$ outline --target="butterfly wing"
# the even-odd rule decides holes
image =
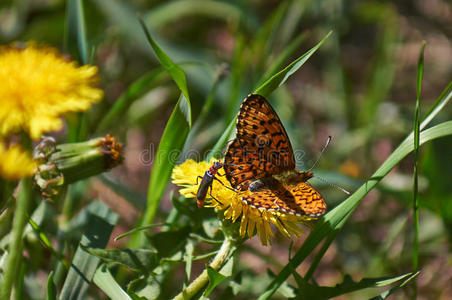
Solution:
[[[278,116],[274,110],[264,97],[256,94],[250,94],[244,101],[241,106],[237,119],[237,130],[236,137],[229,145],[225,155],[224,166],[227,178],[233,187],[244,191],[248,186],[251,180],[269,176],[279,174],[285,171],[295,169],[295,160],[292,147],[287,134]]]
[[[286,214],[290,214],[298,216],[306,216],[312,218],[317,218],[321,216],[326,212],[327,206],[322,196],[311,186],[305,182],[301,182],[295,185],[285,185],[278,182],[278,183],[255,192],[241,198],[242,201],[255,208],[261,209],[278,211]]]

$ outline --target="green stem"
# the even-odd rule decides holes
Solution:
[[[219,251],[215,257],[210,265],[211,268],[217,271],[223,266],[232,255],[233,251],[235,248],[235,240],[229,237],[226,237]],[[185,289],[174,298],[174,300],[183,300],[190,299],[200,291],[209,281],[208,273],[206,269]]]
[[[20,261],[22,257],[23,240],[22,239],[23,232],[28,219],[28,209],[30,204],[32,192],[32,182],[31,178],[24,178],[21,182],[20,190],[16,201],[17,201],[12,230],[12,239],[9,248],[9,252],[6,258],[3,281],[0,287],[0,299],[5,300],[10,299],[13,284],[16,280],[16,276],[20,276],[19,267]]]

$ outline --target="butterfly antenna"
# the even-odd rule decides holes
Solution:
[[[323,182],[329,185],[330,186],[335,188],[343,192],[348,195],[352,194],[351,193],[345,189],[335,184],[329,182],[325,179],[321,177],[317,176],[314,176]]]
[[[332,137],[330,136],[329,136],[324,146],[321,151],[316,160],[312,166],[312,167],[307,170],[310,171],[316,166],[323,154],[326,149],[331,141]]]

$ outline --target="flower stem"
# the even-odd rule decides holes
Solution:
[[[230,237],[226,237],[219,251],[213,260],[210,265],[211,268],[217,271],[223,266],[232,255],[236,247],[236,241]],[[175,300],[190,299],[202,289],[209,281],[208,273],[206,269],[186,288],[173,299]]]
[[[10,250],[6,258],[3,281],[0,287],[0,299],[5,300],[10,299],[13,284],[16,280],[16,276],[20,275],[19,268],[22,255],[23,241],[22,237],[24,228],[27,223],[28,217],[28,210],[32,194],[32,182],[31,178],[25,178],[21,180],[20,190],[16,202],[15,212],[12,230],[12,239],[8,249]]]

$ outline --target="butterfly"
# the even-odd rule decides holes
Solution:
[[[313,176],[312,172],[302,172],[295,169],[295,158],[289,138],[276,112],[263,96],[255,94],[249,94],[241,105],[237,119],[236,130],[236,138],[229,144],[225,155],[223,167],[227,178],[233,188],[240,191],[249,190],[254,191],[248,196],[242,197],[242,201],[254,207],[280,211],[291,214],[303,216],[318,217],[326,213],[326,205],[322,196],[310,185],[306,181]],[[279,180],[273,178],[274,175],[279,175],[284,173],[293,173],[285,177],[281,176]]]

